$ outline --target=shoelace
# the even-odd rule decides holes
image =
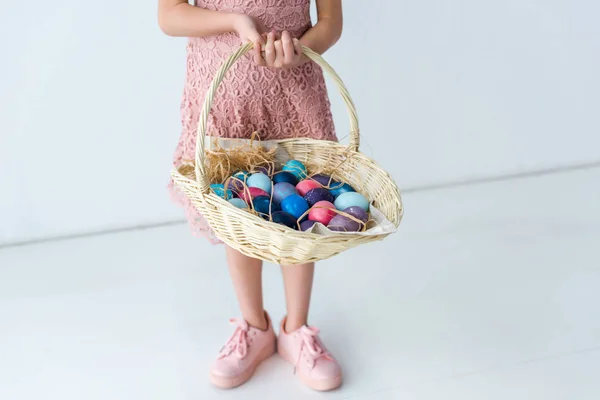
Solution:
[[[235,331],[232,335],[228,340],[225,345],[221,350],[219,358],[223,358],[229,355],[233,352],[235,352],[235,357],[240,360],[246,356],[248,347],[248,343],[247,339],[249,327],[246,321],[234,318],[229,320],[230,324],[236,327]]]
[[[320,346],[317,339],[319,332],[319,328],[313,327],[304,326],[300,328],[299,333],[302,339],[302,343],[301,348],[296,361],[296,368],[301,360],[303,350],[305,350],[310,358],[311,364],[311,368],[313,367],[318,359],[323,358],[330,360],[333,360],[329,354],[324,348]]]

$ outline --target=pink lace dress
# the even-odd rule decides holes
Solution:
[[[293,69],[274,69],[256,66],[248,55],[238,61],[228,72],[215,97],[209,118],[208,135],[231,138],[247,138],[255,131],[259,131],[262,140],[302,137],[307,137],[326,140],[336,140],[330,106],[322,71],[317,65],[311,62]],[[232,32],[215,37],[201,38],[190,38],[187,48],[187,73],[181,108],[183,130],[174,155],[174,167],[194,161],[197,122],[204,97],[217,70],[228,56],[241,45],[239,37]],[[244,13],[260,20],[268,30],[288,31],[295,37],[300,37],[311,27],[310,14],[310,0],[197,0],[197,6],[213,10]],[[186,216],[195,235],[206,237],[214,243],[219,242],[204,219],[182,193],[171,184],[170,189],[173,199],[184,207]]]

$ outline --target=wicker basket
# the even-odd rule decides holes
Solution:
[[[294,265],[322,260],[338,254],[355,246],[385,238],[389,234],[367,235],[347,233],[333,233],[329,235],[312,234],[298,231],[267,221],[232,205],[210,191],[205,172],[205,139],[208,117],[215,94],[226,73],[237,60],[252,49],[252,44],[241,47],[228,58],[217,72],[207,93],[199,119],[197,135],[195,162],[195,179],[190,179],[174,169],[171,175],[176,185],[181,188],[191,202],[206,219],[218,238],[226,244],[248,256],[279,264]],[[321,170],[326,166],[337,165],[336,177],[351,184],[362,193],[397,227],[403,215],[403,208],[399,191],[391,176],[379,167],[375,162],[358,151],[360,138],[356,111],[352,100],[340,77],[320,55],[305,47],[303,53],[323,68],[334,80],[343,98],[349,113],[351,130],[349,147],[335,142],[309,139],[289,139],[277,141],[279,146],[287,151],[291,157],[303,162],[309,170]]]

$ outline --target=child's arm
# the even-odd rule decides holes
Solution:
[[[262,28],[258,22],[246,15],[208,10],[188,4],[187,0],[159,0],[158,11],[158,19],[159,25],[163,32],[170,36],[189,37],[199,37],[212,36],[230,32],[237,32],[243,42],[264,43],[261,36]]]
[[[324,53],[336,43],[340,39],[343,25],[342,8],[342,0],[316,0],[318,21],[310,30],[306,32],[300,40],[301,44],[310,48],[314,51],[320,54]]]

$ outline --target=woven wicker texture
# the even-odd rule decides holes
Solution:
[[[318,261],[331,257],[356,246],[385,238],[388,234],[366,236],[349,233],[338,233],[326,236],[301,232],[270,222],[236,207],[211,192],[206,177],[205,152],[205,140],[208,117],[216,91],[228,70],[241,57],[252,49],[252,43],[241,47],[228,58],[217,72],[206,95],[199,119],[196,144],[195,169],[195,180],[173,169],[171,175],[176,185],[182,190],[192,203],[206,219],[218,238],[231,247],[248,256],[279,264],[294,265]],[[403,208],[399,190],[390,175],[382,169],[371,159],[359,152],[360,138],[356,109],[342,80],[328,63],[319,55],[308,48],[303,47],[304,54],[319,65],[334,81],[347,107],[350,119],[350,142],[348,147],[335,142],[310,139],[286,139],[277,142],[280,147],[286,150],[290,157],[305,163],[309,171],[334,171],[335,178],[349,183],[359,192],[366,196],[395,226],[399,226],[403,213]]]

